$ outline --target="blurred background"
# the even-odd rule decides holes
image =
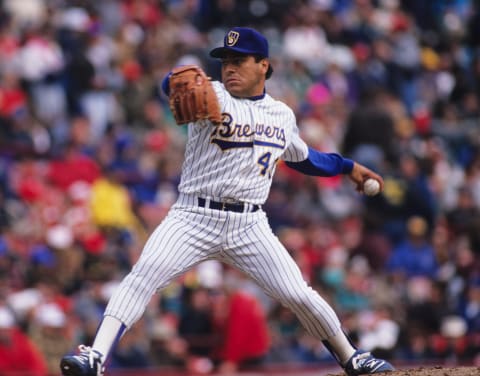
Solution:
[[[385,178],[385,191],[373,198],[359,195],[347,178],[309,178],[279,164],[268,203],[264,205],[273,229],[300,266],[306,279],[332,304],[355,344],[397,364],[480,364],[480,6],[472,0],[68,0],[0,0],[0,374],[57,375],[59,359],[82,343],[90,344],[111,292],[135,262],[147,237],[175,201],[187,129],[175,125],[159,83],[176,64],[199,64],[214,80],[219,78],[219,64],[207,57],[210,49],[221,44],[224,33],[232,26],[253,26],[269,38],[274,75],[267,82],[267,92],[293,108],[302,137],[317,150],[341,153],[372,168]],[[307,336],[294,316],[237,272],[213,261],[199,265],[153,298],[143,318],[123,338],[108,364],[112,374],[187,372],[191,374],[226,373],[251,370],[339,369],[319,341]]]

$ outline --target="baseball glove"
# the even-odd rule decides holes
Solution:
[[[212,84],[204,72],[200,67],[193,65],[188,65],[179,67],[172,70],[169,80],[170,93],[169,98],[169,105],[177,124],[180,125],[206,119],[217,125],[221,122],[221,115],[220,106]]]

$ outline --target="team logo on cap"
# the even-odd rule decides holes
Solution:
[[[227,36],[226,42],[228,46],[232,46],[236,44],[239,38],[239,32],[235,31],[232,30],[231,32],[230,30]]]

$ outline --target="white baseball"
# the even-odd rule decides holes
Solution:
[[[364,183],[363,188],[364,193],[369,196],[373,196],[379,193],[380,191],[380,183],[376,180],[372,178],[368,178]]]

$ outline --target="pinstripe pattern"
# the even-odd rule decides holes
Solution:
[[[230,198],[250,204],[263,204],[267,198],[277,160],[302,161],[309,155],[307,145],[300,138],[293,112],[284,104],[275,100],[268,95],[256,100],[234,98],[224,88],[222,84],[215,82],[214,86],[221,103],[224,124],[216,127],[207,122],[190,124],[178,200],[162,223],[157,227],[148,240],[139,259],[131,271],[121,283],[109,302],[105,314],[116,317],[129,327],[141,317],[152,295],[199,262],[209,259],[218,259],[243,271],[259,284],[266,292],[294,312],[309,333],[320,339],[326,339],[336,334],[340,329],[340,323],[332,308],[305,282],[297,265],[272,231],[264,211],[237,213],[198,207],[198,196],[205,202]]]
[[[270,229],[266,215],[263,211],[252,213],[237,213],[201,208],[195,205],[195,196],[181,194],[177,203],[171,210],[165,219],[152,234],[145,246],[140,258],[129,274],[121,283],[109,302],[105,314],[116,317],[129,327],[141,317],[152,295],[158,290],[166,286],[169,282],[200,262],[209,259],[217,259],[233,266],[247,274],[261,286],[271,296],[293,311],[310,334],[320,339],[328,338],[338,332],[340,325],[338,318],[329,305],[305,282],[297,265]]]
[[[129,327],[141,317],[153,293],[167,285],[170,281],[183,273],[201,261],[208,259],[220,251],[222,238],[226,221],[226,212],[194,207],[189,210],[179,206],[178,210],[175,205],[164,220],[154,231],[145,245],[140,257],[130,273],[123,280],[110,300],[105,313],[119,319]]]
[[[276,160],[301,161],[308,156],[308,147],[299,136],[294,115],[290,108],[266,94],[264,98],[259,100],[240,99],[231,96],[220,83],[214,82],[224,115],[228,122],[216,128],[207,124],[189,124],[187,145],[179,188],[180,192],[197,194],[204,197],[227,197],[256,204],[263,204],[267,198],[270,188]],[[256,147],[239,147],[222,150],[216,142],[221,141],[227,143],[256,143]],[[261,175],[262,166],[258,162],[266,153],[270,153],[267,174]],[[262,146],[262,142],[278,145],[278,147]],[[257,128],[259,132],[248,132]],[[283,140],[277,137],[283,135]]]
[[[266,293],[293,311],[310,334],[318,338],[326,338],[335,334],[340,326],[337,316],[332,309],[312,288],[307,285],[302,276],[299,268],[290,255],[271,230],[266,217],[264,212],[256,217],[253,222],[249,222],[245,215],[229,215],[226,247],[223,255],[224,261],[244,272],[265,289]]]

